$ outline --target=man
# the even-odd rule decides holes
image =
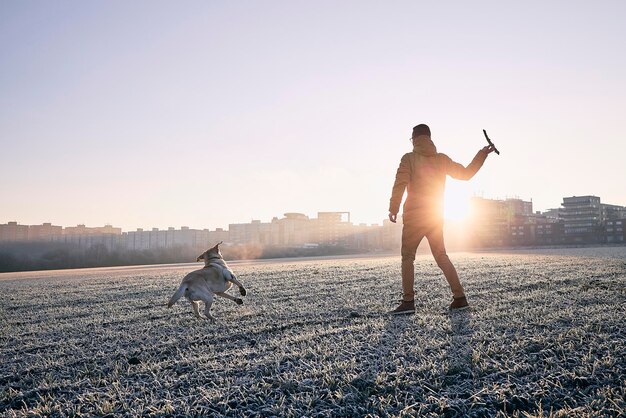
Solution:
[[[456,271],[446,253],[443,236],[443,204],[446,175],[462,180],[470,180],[482,166],[489,153],[493,152],[495,148],[491,145],[481,149],[467,167],[453,161],[446,155],[438,152],[431,138],[431,132],[427,125],[421,124],[414,127],[412,135],[413,152],[405,154],[402,158],[396,176],[389,207],[389,220],[395,223],[405,189],[407,190],[407,197],[403,207],[402,256],[401,270],[402,274],[403,299],[400,305],[389,313],[396,314],[415,313],[414,294],[414,261],[418,245],[425,236],[428,240],[432,254],[447,279],[453,294],[453,300],[450,306],[451,310],[468,308],[468,302]]]

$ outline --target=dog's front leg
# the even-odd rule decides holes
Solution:
[[[243,304],[243,300],[239,298],[236,298],[224,292],[216,292],[215,294],[218,296],[226,298],[233,301],[239,305]]]
[[[239,289],[239,291],[242,296],[246,296],[246,290],[242,284],[242,283],[239,282],[234,274],[231,274],[231,279],[230,277],[229,281],[236,285]]]

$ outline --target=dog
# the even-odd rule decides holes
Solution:
[[[184,277],[179,288],[170,299],[168,303],[168,308],[171,308],[183,295],[191,302],[194,315],[198,318],[203,318],[200,314],[199,309],[199,304],[201,300],[205,305],[204,312],[204,318],[209,320],[215,322],[215,318],[211,315],[210,311],[215,295],[232,300],[239,305],[243,305],[243,300],[225,293],[233,284],[237,286],[242,297],[246,295],[246,290],[229,268],[223,258],[219,248],[221,242],[198,256],[197,261],[204,260],[205,264],[204,268],[191,272]]]
[[[224,242],[222,241],[216,245],[217,251],[219,256],[216,256],[211,253],[210,255],[208,250],[199,256],[198,256],[196,261],[204,260],[205,264],[205,268],[213,267],[219,269],[222,273],[225,280],[235,283],[237,282],[237,278],[234,274],[230,269],[221,255],[219,251],[219,246]],[[241,286],[239,286],[241,292],[243,291],[242,295],[245,296],[245,289]]]

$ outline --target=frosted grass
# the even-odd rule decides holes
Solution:
[[[416,262],[416,315],[395,318],[384,314],[400,300],[399,258],[392,258],[241,264],[232,266],[248,290],[243,307],[221,298],[213,306],[216,325],[193,318],[189,304],[182,300],[170,311],[164,306],[190,267],[175,267],[34,274],[38,277],[0,275],[0,414],[7,416],[166,416],[213,415],[238,416],[492,416],[616,416],[625,414],[626,336],[624,309],[626,298],[626,247],[602,254],[602,250],[554,254],[452,254],[472,306],[470,311],[448,314],[449,291],[442,275],[430,256],[419,256]]]

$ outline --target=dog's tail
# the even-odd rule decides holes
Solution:
[[[182,283],[180,287],[179,288],[170,299],[168,303],[168,308],[171,308],[184,294],[187,289],[187,287],[186,283]]]

